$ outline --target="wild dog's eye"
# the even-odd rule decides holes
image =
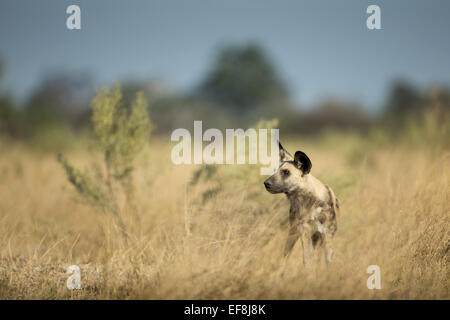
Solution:
[[[285,176],[289,176],[290,172],[289,170],[285,169],[281,171],[282,175]]]

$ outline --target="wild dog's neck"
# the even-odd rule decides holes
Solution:
[[[293,191],[295,192],[287,193],[285,194],[290,202],[290,214],[292,215],[296,215],[300,213],[301,202],[301,198],[299,192],[297,191]]]
[[[302,209],[306,209],[310,208],[316,204],[321,201],[313,194],[313,193],[307,190],[302,189],[298,189],[294,191],[286,194],[287,197],[290,202],[290,211],[293,213],[299,213],[302,207]]]

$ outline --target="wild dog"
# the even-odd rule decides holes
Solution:
[[[312,164],[308,156],[303,151],[297,151],[293,157],[279,142],[279,150],[280,162],[277,171],[263,183],[267,191],[274,194],[281,193],[285,193],[290,203],[289,219],[290,227],[288,236],[285,247],[284,254],[286,258],[289,255],[297,240],[301,238],[303,249],[303,261],[305,265],[309,265],[312,257],[317,249],[322,248],[326,262],[331,262],[333,253],[331,245],[331,240],[337,230],[337,222],[336,217],[339,211],[339,203],[334,193],[329,186],[323,183],[310,174]]]

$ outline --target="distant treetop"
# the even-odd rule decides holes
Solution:
[[[228,107],[237,111],[249,111],[259,107],[261,104],[276,100],[287,98],[288,91],[284,84],[279,77],[276,69],[269,60],[262,48],[255,44],[251,44],[246,46],[228,46],[221,49],[218,54],[212,67],[206,76],[200,87],[200,95],[221,106]]]

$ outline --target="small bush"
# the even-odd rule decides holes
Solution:
[[[90,103],[93,112],[92,121],[94,136],[94,142],[98,150],[102,152],[106,171],[105,177],[101,174],[100,166],[95,166],[97,172],[84,172],[70,164],[68,160],[60,154],[57,159],[63,167],[70,183],[75,187],[77,192],[92,205],[100,208],[104,211],[112,213],[116,216],[120,227],[125,230],[125,226],[120,216],[119,207],[117,203],[117,185],[121,186],[120,191],[125,195],[128,202],[132,199],[133,187],[131,179],[136,157],[146,144],[151,133],[152,125],[147,110],[147,103],[142,92],[137,93],[136,98],[129,108],[124,105],[120,88],[117,84],[113,90],[107,89],[100,89]]]

